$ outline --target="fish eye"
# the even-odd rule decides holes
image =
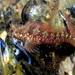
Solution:
[[[10,28],[10,32],[13,32],[15,29],[16,28]]]

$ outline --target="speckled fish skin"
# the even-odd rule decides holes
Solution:
[[[59,32],[61,31],[57,32],[51,28],[49,28],[51,27],[47,25],[40,22],[28,22],[23,26],[18,28],[12,31],[10,30],[9,36],[10,34],[10,36],[20,40],[24,42],[25,42],[25,48],[29,51],[31,52],[32,48],[34,48],[34,46],[36,46],[38,44],[46,44],[50,45],[55,44],[59,44],[63,42],[67,42],[74,45],[75,41],[73,40],[72,36],[67,33],[63,32],[65,31]]]

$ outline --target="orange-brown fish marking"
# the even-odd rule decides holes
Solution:
[[[70,34],[69,36],[69,34],[62,31],[63,32],[58,31],[60,32],[57,32],[51,28],[49,28],[51,27],[40,22],[28,22],[23,26],[13,30],[12,32],[10,29],[10,34],[9,35],[24,42],[25,42],[25,46],[26,50],[30,51],[29,52],[33,51],[34,47],[39,44],[45,44],[50,45],[55,44],[59,44],[63,42],[67,42],[73,44],[73,38],[72,38]]]

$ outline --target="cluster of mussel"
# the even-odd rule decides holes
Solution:
[[[15,60],[16,62],[18,61],[22,67],[23,69],[24,71],[25,69],[24,75],[26,74],[29,75],[27,74],[33,75],[37,74],[38,75],[59,75],[59,66],[60,62],[65,60],[67,56],[71,56],[70,57],[71,62],[75,61],[73,59],[74,56],[73,53],[75,49],[73,46],[67,43],[63,43],[59,45],[55,46],[57,45],[50,45],[52,46],[41,44],[37,46],[38,49],[39,50],[34,53],[30,53],[25,50],[24,45],[25,43],[22,42],[14,38],[10,38],[8,35],[6,39],[8,40],[6,42],[1,39],[3,38],[0,38],[0,54],[2,65],[4,66],[5,63],[3,62],[6,62],[8,59],[6,58],[9,58],[9,63],[8,61],[9,64],[11,59],[14,64]],[[50,13],[47,12],[49,12],[48,10],[46,11],[45,12],[44,8],[37,4],[36,0],[32,0],[31,2],[31,0],[27,2],[27,5],[26,3],[22,10],[21,17],[22,20],[19,19],[18,21],[16,17],[16,20],[13,16],[13,18],[11,17],[15,14],[12,13],[16,13],[15,12],[12,7],[12,6],[8,7],[4,13],[4,11],[0,11],[0,24],[2,24],[2,23],[7,25],[6,28],[10,27],[8,28],[10,28],[12,23],[20,24],[24,24],[28,21],[47,21],[47,22],[49,21]],[[75,5],[71,6],[73,7],[67,8],[66,9],[71,12],[72,17],[75,18]],[[59,14],[63,20],[65,26],[66,26],[66,22],[60,10]],[[42,4],[43,4],[42,6],[47,3],[45,0],[41,0]],[[68,75],[68,73],[64,71],[64,75]],[[18,72],[17,75],[21,75],[23,73]],[[10,72],[10,75],[15,73],[15,72],[14,70],[11,74]],[[14,49],[15,48],[14,52],[12,51],[11,50]],[[10,54],[11,56],[13,58],[10,58]],[[47,16],[44,14],[48,14]],[[41,2],[39,1],[38,1],[39,3]],[[7,50],[9,49],[10,47],[10,50]],[[15,4],[12,5],[14,6]],[[9,53],[12,52],[11,54]],[[17,69],[19,70],[18,67]],[[43,15],[42,13],[43,11]],[[17,12],[16,14],[18,14]],[[10,43],[11,42],[13,43]]]

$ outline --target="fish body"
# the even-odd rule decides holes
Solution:
[[[33,49],[36,45],[43,44],[51,45],[54,44],[59,44],[63,42],[67,42],[73,44],[73,40],[72,36],[67,33],[65,33],[62,29],[62,33],[61,31],[57,32],[58,31],[53,30],[53,28],[49,28],[51,27],[43,23],[39,22],[27,22],[26,24],[16,29],[13,30],[13,32],[11,28],[10,31],[9,36],[10,34],[10,36],[19,40],[25,42],[25,49],[29,51],[29,52],[33,51]]]

